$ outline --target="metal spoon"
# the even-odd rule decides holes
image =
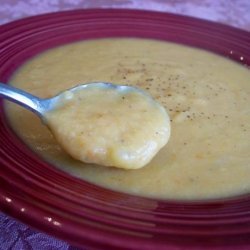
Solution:
[[[63,95],[72,93],[89,87],[104,88],[114,88],[121,92],[126,91],[136,91],[144,92],[134,87],[122,85],[117,85],[110,83],[101,83],[95,83],[84,84],[78,85],[72,88],[62,92],[55,96],[51,98],[42,99],[29,93],[22,90],[6,84],[0,83],[0,95],[7,99],[20,105],[36,114],[41,118],[43,118],[45,113],[54,109],[60,104],[60,100]]]
[[[169,118],[164,108],[158,103],[148,94],[142,90],[134,87],[101,82],[79,85],[62,92],[52,98],[42,99],[24,91],[8,85],[0,83],[0,95],[7,99],[20,105],[38,115],[45,124],[50,128],[52,133],[58,141],[62,148],[70,155],[76,159],[85,162],[128,169],[134,169],[142,167],[150,161],[154,156],[168,141],[170,134],[170,125]],[[88,126],[84,116],[90,111],[91,115],[95,114],[96,106],[90,106],[82,112],[83,118],[80,111],[85,108],[85,103],[78,102],[74,105],[67,105],[67,100],[73,100],[73,103],[80,98],[86,98],[91,103],[92,100],[88,98],[88,90],[94,91],[89,93],[98,93],[94,98],[100,98],[100,102],[97,102],[102,110],[102,100],[104,104],[104,107],[108,112],[103,121],[97,126]],[[124,129],[124,125],[121,128],[113,127],[121,123],[118,117],[122,119],[126,115],[128,130]],[[142,134],[139,128],[145,117],[146,127],[145,134]],[[71,119],[73,113],[78,115],[79,125],[75,126],[77,119]],[[59,108],[59,116],[53,114],[61,105],[63,108],[61,114]],[[109,132],[106,132],[107,124],[114,119],[114,126],[108,126]],[[115,92],[114,99],[105,99],[113,96],[105,92],[107,91]],[[76,92],[81,92],[87,91],[86,96],[78,96]],[[145,99],[141,102],[134,98],[134,94]],[[128,142],[124,144],[118,138],[127,138]],[[136,104],[131,112],[131,103],[134,99]],[[112,129],[116,130],[114,141],[112,138]],[[124,101],[126,94],[131,94],[131,98]],[[113,105],[120,105],[121,109],[113,109]],[[83,132],[85,128],[89,131],[85,135]],[[132,136],[125,135],[132,131]],[[72,138],[72,128],[75,129]],[[104,91],[100,96],[99,90]],[[148,107],[150,112],[144,109]],[[121,98],[116,97],[121,94]],[[72,108],[68,111],[67,107]],[[59,119],[62,117],[67,119]],[[150,118],[152,122],[148,122]],[[99,137],[94,138],[95,135]],[[78,105],[84,105],[83,107]]]

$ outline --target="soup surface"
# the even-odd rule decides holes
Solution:
[[[110,82],[136,86],[147,91],[159,102],[168,109],[171,121],[171,137],[168,143],[147,166],[138,170],[125,170],[89,164],[84,164],[71,158],[60,148],[49,131],[34,114],[12,103],[7,103],[6,112],[13,128],[22,139],[41,156],[61,169],[93,183],[119,191],[150,197],[156,197],[162,199],[201,199],[227,197],[250,192],[250,82],[250,73],[249,69],[234,62],[209,52],[197,49],[165,42],[142,39],[101,39],[80,42],[52,49],[30,60],[19,69],[11,80],[11,84],[44,98],[53,96],[59,92],[80,83],[97,82]],[[92,124],[91,118],[88,122]]]

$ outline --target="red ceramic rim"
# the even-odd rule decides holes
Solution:
[[[237,249],[250,249],[250,195],[221,200],[212,200],[204,202],[185,202],[163,201],[133,196],[104,189],[71,176],[44,162],[38,157],[19,140],[8,126],[1,102],[0,109],[0,203],[2,211],[38,229],[65,240],[74,245],[102,249],[193,249],[209,248],[218,249],[226,248]],[[23,62],[40,52],[52,47],[78,40],[109,37],[131,37],[152,38],[176,42],[206,49],[225,56],[249,66],[250,62],[250,33],[223,25],[193,18],[156,12],[129,10],[99,10],[93,9],[62,12],[28,18],[10,23],[0,27],[0,78],[1,82],[7,82],[11,75]]]

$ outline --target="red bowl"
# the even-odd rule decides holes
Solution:
[[[121,193],[102,188],[64,173],[41,159],[19,140],[8,125],[1,102],[0,109],[0,203],[2,211],[38,229],[65,240],[74,245],[103,249],[180,249],[184,248],[201,249],[207,248],[222,249],[250,249],[250,195],[220,200],[180,202],[151,199]],[[155,12],[128,10],[97,10],[93,9],[62,12],[28,18],[10,23],[0,27],[0,80],[5,83],[20,65],[31,57],[49,48],[79,40],[96,38],[119,37],[136,37],[160,39],[202,48],[222,55],[243,64],[250,65],[250,33],[220,24],[183,16]]]

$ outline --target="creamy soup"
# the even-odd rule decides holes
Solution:
[[[53,109],[45,113],[45,120],[50,129],[62,148],[74,158],[84,162],[127,169],[135,169],[140,168],[147,164],[154,156],[168,141],[170,134],[170,123],[168,115],[163,106],[153,100],[151,96],[137,88],[125,86],[121,86],[99,83],[92,83],[71,91],[67,90],[59,95],[57,103]]]
[[[6,107],[10,122],[17,134],[32,148],[46,160],[63,170],[93,183],[119,191],[150,197],[156,197],[162,199],[199,199],[227,197],[250,192],[250,110],[249,102],[250,98],[250,74],[249,69],[225,58],[202,50],[160,41],[137,39],[101,39],[80,42],[52,49],[30,60],[19,69],[11,80],[11,84],[41,97],[50,97],[61,91],[74,86],[79,83],[96,82],[110,82],[136,86],[148,92],[159,102],[168,109],[171,121],[171,137],[168,144],[143,168],[136,170],[126,170],[82,163],[73,159],[62,150],[48,130],[34,114],[15,105],[10,103]],[[145,124],[140,124],[142,129]],[[89,124],[93,123],[90,118]]]

